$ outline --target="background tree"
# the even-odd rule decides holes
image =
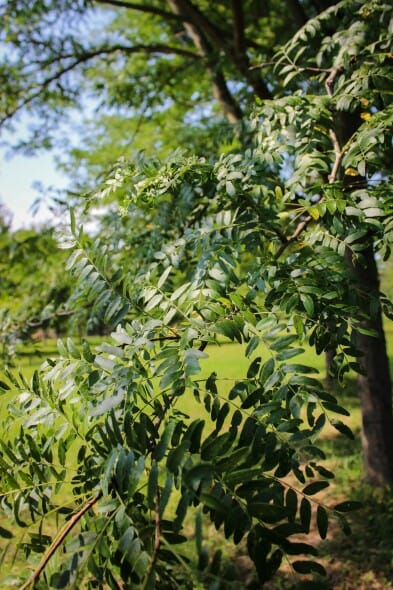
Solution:
[[[2,7],[3,39],[12,51],[12,60],[4,56],[2,70],[5,83],[2,110],[2,122],[10,121],[19,111],[40,112],[40,119],[34,117],[30,140],[24,144],[27,148],[52,141],[49,126],[62,118],[67,107],[80,103],[83,88],[89,92],[94,105],[101,109],[104,104],[122,113],[126,127],[120,137],[123,155],[138,129],[147,123],[153,131],[154,148],[178,143],[180,126],[187,142],[193,144],[199,139],[187,132],[187,127],[198,128],[205,138],[209,135],[204,131],[208,119],[220,119],[217,104],[231,123],[239,123],[257,95],[261,100],[273,95],[279,83],[276,76],[250,68],[254,64],[271,59],[278,46],[287,40],[310,16],[314,16],[322,7],[311,3],[304,8],[296,2],[276,2],[262,7],[255,1],[217,3],[213,6],[186,1],[161,2],[59,2],[47,5],[35,1],[29,8],[23,1],[4,2]],[[113,130],[113,122],[110,118],[108,128]],[[99,117],[109,116],[105,110]],[[163,133],[158,132],[163,124]]]
[[[70,314],[66,309],[66,304],[71,292],[70,278],[64,271],[66,252],[61,250],[53,228],[48,227],[14,230],[9,227],[0,232],[0,273],[2,278],[0,288],[0,305],[2,317],[3,356],[11,357],[17,341],[28,340],[31,335],[38,331],[45,335],[49,327],[58,332],[65,331],[64,323]]]

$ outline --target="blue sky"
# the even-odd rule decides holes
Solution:
[[[10,158],[6,157],[7,150],[0,149],[0,200],[13,212],[13,228],[25,227],[36,221],[41,221],[50,218],[50,213],[44,206],[34,218],[29,210],[39,193],[33,187],[34,182],[39,182],[46,187],[63,188],[67,183],[67,179],[57,171],[53,156],[49,153],[28,157],[18,154],[14,155]]]

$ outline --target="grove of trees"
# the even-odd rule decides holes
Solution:
[[[23,587],[154,588],[220,587],[220,551],[208,555],[202,532],[205,518],[235,544],[245,542],[262,586],[287,559],[295,573],[316,576],[299,582],[298,588],[322,588],[323,567],[312,559],[315,547],[289,539],[294,533],[308,533],[314,520],[323,539],[333,518],[347,531],[345,512],[355,506],[349,500],[328,508],[313,498],[335,475],[326,468],[317,437],[327,423],[344,436],[352,435],[340,417],[347,414],[336,394],[350,372],[358,373],[365,477],[374,485],[389,485],[393,479],[393,428],[392,389],[382,316],[392,317],[392,302],[380,290],[377,261],[389,259],[392,239],[392,123],[393,7],[382,0],[273,0],[263,3],[252,0],[150,0],[11,1],[0,2],[1,82],[0,120],[10,130],[20,116],[29,117],[29,133],[17,147],[29,150],[59,146],[59,131],[70,126],[75,109],[90,113],[84,127],[85,143],[70,149],[62,164],[73,172],[70,234],[61,245],[71,250],[67,264],[73,289],[67,310],[105,325],[112,335],[96,350],[85,341],[79,350],[70,339],[60,345],[60,360],[49,360],[29,383],[9,370],[1,384],[3,400],[1,454],[1,507],[22,530],[34,523],[40,526],[18,543],[28,556],[43,555],[33,570],[19,573]],[[209,347],[224,339],[239,343],[249,367],[228,389],[225,374],[200,375]],[[334,394],[312,368],[297,359],[306,344],[327,357]],[[184,523],[194,519],[198,572],[191,569],[183,549]],[[65,522],[53,539],[44,525],[55,514]],[[182,410],[185,397],[192,396],[199,408],[197,417]]]

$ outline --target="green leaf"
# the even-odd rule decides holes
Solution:
[[[298,339],[297,335],[286,335],[288,336],[284,336],[280,337],[274,342],[270,345],[271,350],[280,351],[286,349],[294,342]]]
[[[260,341],[258,337],[257,336],[253,336],[248,343],[246,348],[245,355],[248,359],[249,358],[259,345]]]
[[[253,501],[248,504],[248,510],[249,514],[256,517],[264,522],[269,523],[275,523],[283,519],[286,515],[286,511],[284,507],[275,505],[260,501]]]
[[[263,364],[259,380],[262,385],[265,384],[269,377],[273,374],[275,366],[275,362],[273,358],[270,358]]]
[[[319,534],[322,539],[325,539],[327,534],[328,526],[328,515],[325,509],[320,505],[318,505],[317,510],[317,525]]]
[[[303,304],[304,308],[308,315],[313,316],[314,314],[314,304],[313,300],[310,296],[310,295],[304,293],[300,293],[300,298]]]
[[[306,543],[296,542],[289,542],[285,544],[285,550],[288,555],[297,555],[301,554],[310,555],[318,555],[318,550],[313,546]]]
[[[276,359],[279,361],[284,361],[299,355],[303,353],[305,349],[301,348],[289,348],[285,350],[280,352],[276,355]],[[314,371],[316,370],[312,371],[311,370],[307,372],[316,372]]]
[[[173,487],[173,478],[172,474],[168,474],[165,483],[164,487],[161,490],[159,501],[159,514],[162,519],[162,517],[165,509],[168,503]]]
[[[14,536],[12,532],[7,529],[3,528],[5,527],[0,526],[0,537],[7,539],[11,539]]]
[[[191,467],[188,471],[184,473],[184,479],[187,483],[193,490],[197,490],[202,482],[208,485],[211,480],[213,476],[214,470],[212,465],[206,463],[204,464],[200,463]]]
[[[171,301],[175,301],[180,299],[182,295],[184,295],[189,287],[190,287],[190,283],[185,283],[176,289],[170,297]]]
[[[353,440],[354,440],[354,436],[350,428],[342,422],[338,420],[332,418],[331,422],[332,426],[338,431],[342,434]]]
[[[82,352],[84,359],[90,363],[94,362],[95,356],[91,351],[89,343],[85,340],[83,340],[82,343]]]
[[[131,497],[133,496],[138,485],[145,468],[145,457],[141,456],[137,461],[131,472],[129,476],[128,485],[128,496]]]
[[[319,492],[329,486],[329,482],[325,481],[317,481],[307,485],[301,492],[307,495],[313,495]]]
[[[157,496],[158,484],[158,466],[156,462],[153,462],[150,471],[148,482],[148,492],[147,496],[149,509],[155,510]]]
[[[320,564],[316,562],[307,560],[303,560],[301,561],[296,561],[292,563],[292,566],[296,572],[303,574],[309,574],[316,573],[322,576],[326,576],[326,571],[324,567]]]
[[[158,462],[163,458],[166,452],[176,425],[176,422],[170,421],[167,425],[158,443],[153,452],[154,459]]]
[[[345,209],[345,213],[349,216],[357,216],[357,217],[362,215],[362,211],[359,209],[355,207],[351,206],[347,206]]]
[[[74,209],[71,207],[69,211],[70,215],[70,226],[71,232],[75,237],[76,235],[76,222]]]
[[[247,379],[251,379],[257,375],[261,362],[261,357],[256,357],[253,361],[249,367],[247,373]]]
[[[195,516],[195,541],[197,553],[200,554],[202,551],[202,514],[201,510],[197,510]]]
[[[350,416],[350,414],[346,409],[342,407],[337,404],[331,403],[332,402],[323,401],[322,404],[323,407],[328,410],[342,415],[349,416]]]
[[[165,270],[162,274],[158,282],[157,281],[157,286],[159,289],[163,286],[166,281],[172,270],[172,265],[169,266],[169,267],[165,269]]]
[[[120,405],[124,399],[124,392],[120,391],[117,395],[114,395],[106,398],[97,406],[93,407],[89,414],[91,417],[100,416],[106,414],[111,410],[116,407]]]
[[[361,502],[353,501],[345,501],[335,505],[333,509],[339,512],[344,512],[342,513],[358,510],[362,508],[363,508],[363,504]]]
[[[297,494],[293,489],[289,488],[287,491],[285,499],[285,504],[289,514],[291,522],[295,519],[298,505],[298,498]]]
[[[180,467],[181,467],[185,457],[185,455],[189,449],[190,445],[190,440],[183,440],[177,447],[173,449],[169,452],[167,462],[167,469],[175,474],[179,472]]]
[[[154,295],[148,302],[145,307],[145,311],[148,312],[152,311],[155,307],[157,307],[162,300],[163,299],[163,295],[161,293],[157,293],[159,294]]]

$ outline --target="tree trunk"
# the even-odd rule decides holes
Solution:
[[[357,347],[362,354],[359,360],[365,374],[358,377],[358,388],[362,418],[362,442],[365,479],[373,485],[385,485],[393,483],[393,429],[392,384],[382,319],[382,314],[379,304],[375,313],[370,313],[370,302],[373,297],[378,301],[380,290],[379,277],[372,240],[371,238],[366,248],[362,253],[362,260],[353,262],[350,256],[346,256],[349,270],[356,282],[361,296],[365,301],[364,309],[371,317],[363,322],[363,327],[374,330],[379,336],[375,337],[359,334],[357,340]],[[336,130],[340,145],[344,146],[356,131],[361,123],[359,112],[349,113],[337,113],[336,121],[337,125]],[[354,177],[344,176],[344,185],[347,190],[352,190],[352,185],[359,189],[362,185],[367,189],[367,179],[359,175],[354,182]]]
[[[206,61],[206,66],[211,78],[214,98],[220,103],[223,110],[230,123],[237,124],[241,122],[243,117],[242,111],[240,107],[229,90],[223,73],[217,61],[217,58],[202,30],[193,22],[194,12],[190,10],[189,4],[183,0],[167,0],[169,6],[175,14],[184,16],[190,19],[184,21],[183,26],[193,41],[200,54]]]
[[[375,330],[378,334],[378,338],[361,334],[357,338],[357,347],[364,355],[358,360],[366,374],[358,376],[358,388],[362,417],[362,442],[365,477],[372,485],[385,485],[393,482],[393,424],[392,387],[381,311],[379,307],[377,312],[363,322],[363,327]],[[363,252],[364,264],[357,263],[352,265],[351,271],[361,291],[376,296],[379,292],[379,282],[378,271],[373,249],[371,245]]]

